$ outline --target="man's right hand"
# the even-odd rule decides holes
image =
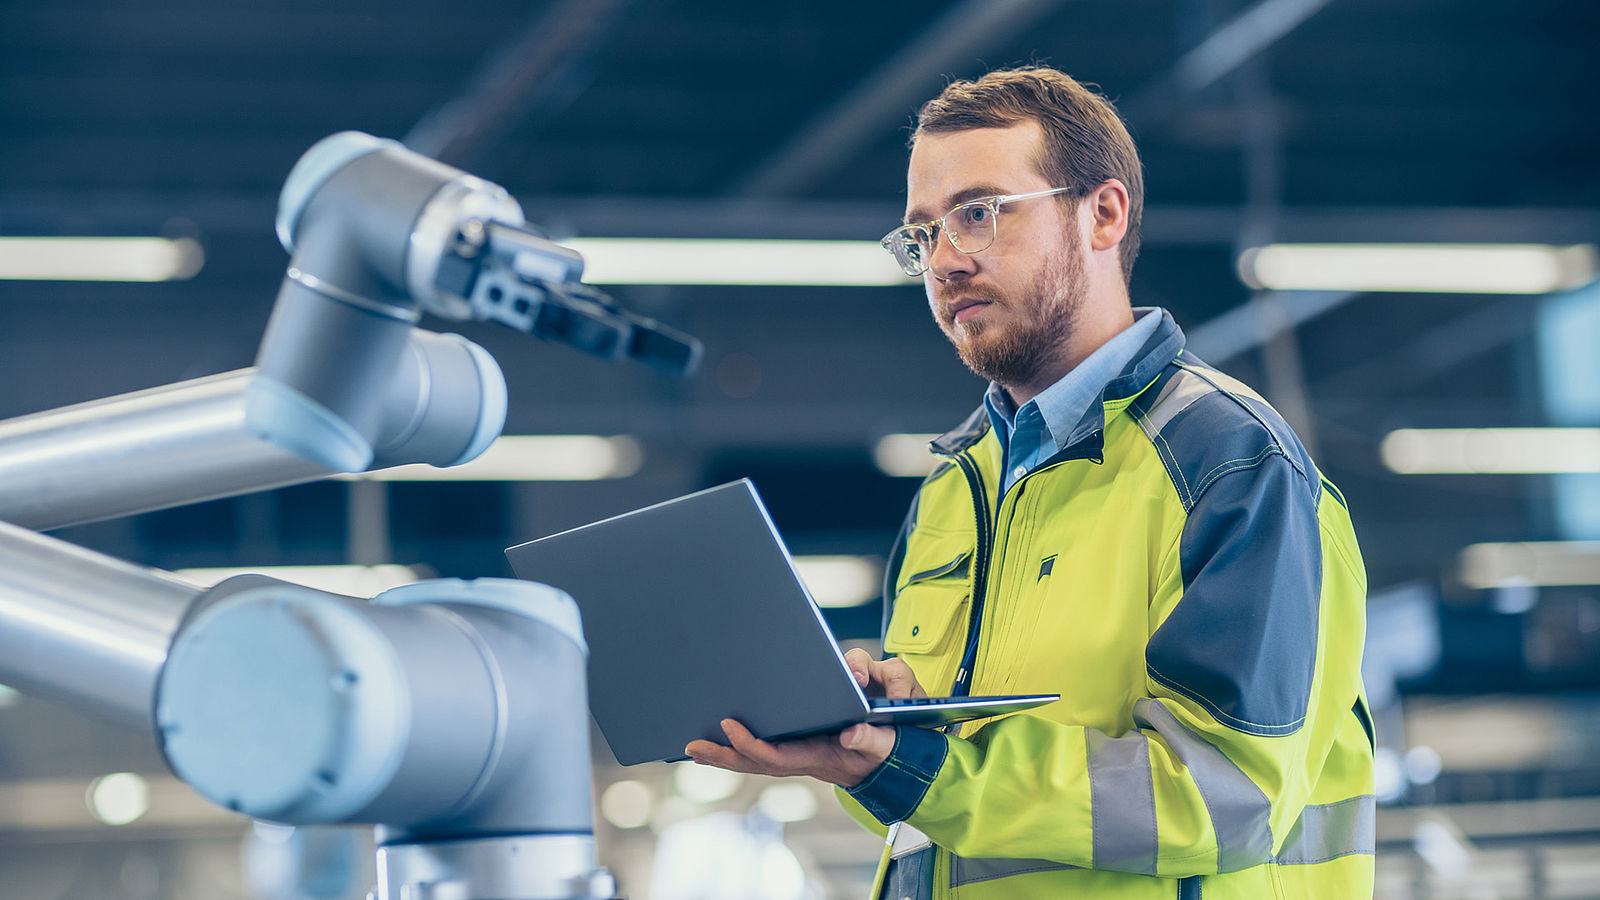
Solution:
[[[858,647],[845,652],[844,658],[857,681],[868,696],[892,699],[922,698],[928,696],[910,668],[902,659],[896,658],[873,660],[870,654]]]

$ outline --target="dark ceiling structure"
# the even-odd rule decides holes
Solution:
[[[1251,292],[1234,269],[1241,249],[1272,241],[1596,243],[1600,233],[1600,5],[1580,0],[940,0],[913,5],[836,0],[775,4],[704,0],[5,0],[0,3],[0,236],[161,235],[197,238],[206,263],[193,280],[148,284],[0,281],[0,419],[251,365],[287,259],[272,230],[278,192],[295,159],[321,137],[351,129],[393,138],[504,186],[556,237],[748,237],[876,240],[903,212],[906,138],[916,107],[950,80],[1017,63],[1046,62],[1100,87],[1122,110],[1145,158],[1144,246],[1131,283],[1135,304],[1169,308],[1199,355],[1263,391],[1304,434],[1320,466],[1348,497],[1375,596],[1428,606],[1443,654],[1432,672],[1413,671],[1409,691],[1544,691],[1600,688],[1600,602],[1592,585],[1507,598],[1461,583],[1459,555],[1471,543],[1576,538],[1557,513],[1565,482],[1545,475],[1399,475],[1383,465],[1379,443],[1394,428],[1552,425],[1537,295]],[[60,536],[120,557],[162,567],[398,562],[461,578],[507,574],[502,547],[731,479],[753,477],[795,553],[885,554],[916,482],[876,470],[871,449],[884,434],[943,432],[978,404],[984,385],[961,366],[929,318],[919,284],[897,287],[614,286],[621,304],[700,337],[707,353],[699,374],[685,381],[602,362],[489,325],[423,324],[462,333],[494,353],[511,388],[507,433],[633,435],[646,454],[637,475],[602,482],[356,484],[330,481],[62,530]],[[92,727],[48,709],[0,734],[7,779],[50,778],[128,765]],[[1527,782],[1482,775],[1436,786],[1438,800],[1528,797]],[[875,638],[879,611],[872,605],[829,613],[841,638]],[[1600,795],[1593,755],[1549,792]],[[133,764],[160,769],[146,748]]]
[[[1553,537],[1548,478],[1393,475],[1378,460],[1379,439],[1396,426],[1540,425],[1534,298],[1366,293],[1272,299],[1294,328],[1264,329],[1233,266],[1241,247],[1270,240],[1588,242],[1600,231],[1600,117],[1594,115],[1600,9],[1562,0],[1252,0],[966,0],[905,7],[831,1],[781,5],[663,0],[565,0],[454,5],[414,0],[250,3],[83,0],[67,3],[10,2],[0,12],[0,235],[184,234],[201,240],[208,262],[194,280],[152,285],[7,282],[0,290],[0,415],[16,415],[249,364],[285,260],[271,230],[278,188],[297,156],[322,136],[349,128],[395,138],[510,188],[534,220],[560,236],[877,238],[901,213],[906,133],[916,106],[948,80],[1019,62],[1049,62],[1099,86],[1119,104],[1141,146],[1148,174],[1145,248],[1131,286],[1136,303],[1170,308],[1201,355],[1259,387],[1299,424],[1327,471],[1350,495],[1375,588],[1415,579],[1446,582],[1458,550],[1474,541]],[[619,484],[403,489],[390,504],[398,549],[455,574],[489,574],[501,545],[734,475],[758,474],[799,545],[881,552],[911,485],[875,474],[869,446],[886,432],[941,432],[976,402],[982,386],[953,360],[912,283],[903,288],[617,287],[620,301],[703,338],[707,364],[688,382],[604,364],[482,325],[463,330],[495,352],[511,380],[511,433],[633,433],[650,452],[642,474]],[[147,561],[339,557],[343,488],[323,486],[80,532],[80,540]]]

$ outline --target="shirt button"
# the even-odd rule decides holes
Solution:
[[[1028,471],[1026,467],[1021,464],[1014,469],[1013,474],[1014,479],[1021,479]]]

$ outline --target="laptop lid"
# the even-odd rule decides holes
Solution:
[[[683,758],[682,748],[697,737],[726,743],[719,721],[733,716],[762,738],[773,739],[841,728],[869,718],[869,704],[853,678],[750,481],[743,479],[507,549],[507,557],[518,577],[566,590],[578,603],[589,648],[588,687],[591,710],[616,758],[623,764]],[[952,698],[967,709],[957,715],[916,704],[917,708],[891,712],[893,704],[871,719],[931,724],[994,714],[968,698]],[[1052,696],[1032,699],[1030,706],[1056,699]]]

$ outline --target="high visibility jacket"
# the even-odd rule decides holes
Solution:
[[[965,725],[955,734],[902,726],[888,761],[842,799],[853,815],[879,832],[897,822],[899,853],[886,846],[879,897],[902,898],[1339,898],[1371,897],[1374,873],[1373,733],[1360,679],[1366,578],[1343,496],[1325,480],[1282,418],[1251,389],[1183,352],[1183,334],[1163,311],[1163,322],[1053,455],[997,499],[1002,453],[983,408],[932,446],[946,460],[923,482],[896,547],[887,576],[885,651],[905,659],[929,694],[1061,693],[1059,703]]]

